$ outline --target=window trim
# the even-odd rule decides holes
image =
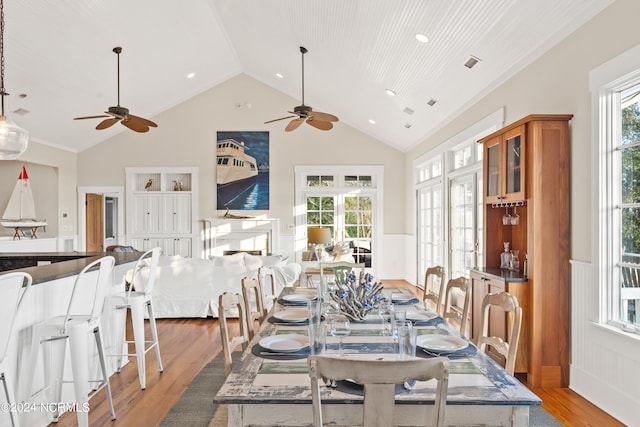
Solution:
[[[608,214],[616,207],[615,185],[616,169],[620,167],[619,162],[620,153],[614,150],[620,138],[619,129],[620,91],[634,85],[640,85],[640,44],[594,69],[589,73],[589,82],[591,94],[592,140],[591,154],[592,172],[592,194],[598,195],[591,200],[592,222],[592,260],[598,281],[598,302],[597,323],[610,326],[625,332],[640,333],[639,328],[630,328],[621,322],[611,318],[619,309],[613,305],[619,305],[619,291],[614,275],[613,263],[620,258],[620,248],[613,243],[612,234],[615,228],[615,215]]]

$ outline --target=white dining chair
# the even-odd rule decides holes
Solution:
[[[104,346],[100,320],[108,287],[113,284],[113,272],[115,257],[105,256],[94,261],[85,266],[76,277],[65,315],[56,316],[34,326],[28,373],[26,384],[27,393],[30,395],[33,382],[33,374],[36,368],[40,344],[51,344],[51,363],[45,362],[45,374],[50,365],[52,399],[49,401],[56,403],[62,402],[61,398],[63,382],[73,382],[77,409],[78,427],[88,427],[88,410],[83,408],[89,408],[89,391],[92,391],[91,397],[100,389],[105,388],[112,420],[116,418],[106,366]],[[89,361],[87,336],[90,332],[94,335],[102,376],[100,380],[89,379]],[[73,381],[64,381],[65,352],[67,340],[69,344]],[[80,293],[91,293],[90,304],[82,304],[76,301],[76,296]],[[60,415],[58,405],[54,405],[53,421],[57,422]]]
[[[518,344],[522,322],[522,310],[516,297],[506,292],[490,293],[484,296],[482,306],[482,335],[478,337],[477,344],[480,350],[486,352],[488,347],[492,348],[505,358],[504,368],[511,374],[514,375]],[[507,341],[500,337],[489,335],[489,312],[493,309],[502,309],[506,315],[511,319],[506,323],[509,325],[510,333]]]
[[[265,307],[268,311],[272,307],[274,302],[277,298],[278,293],[277,289],[277,285],[275,276],[275,272],[273,268],[268,266],[262,266],[258,268],[258,280],[263,293]]]
[[[414,380],[425,381],[436,379],[437,385],[434,404],[432,410],[431,422],[426,418],[423,425],[440,427],[444,425],[445,409],[448,389],[449,367],[449,360],[444,357],[428,358],[417,358],[402,360],[374,360],[352,359],[341,357],[319,355],[308,357],[308,367],[311,384],[314,426],[323,427],[322,401],[320,389],[324,379],[337,381],[348,380],[364,385],[364,395],[363,426],[370,427],[386,427],[394,425],[395,393],[396,384]]]
[[[471,288],[468,279],[465,277],[457,277],[459,278],[448,280],[445,292],[445,298],[443,307],[442,316],[446,321],[450,319],[455,322],[459,322],[459,330],[462,335],[466,335],[467,324],[471,300]],[[456,297],[454,301],[454,293],[456,293],[463,298],[461,304]]]
[[[246,322],[245,306],[242,297],[235,293],[225,292],[219,296],[218,313],[218,317],[222,343],[222,349],[225,360],[225,374],[229,376],[233,364],[232,353],[238,346],[242,346],[242,351],[247,348],[249,340],[248,328]],[[239,327],[239,334],[235,335],[231,333],[229,326],[228,319],[233,313],[233,310],[237,312]]]
[[[423,301],[430,301],[434,304],[436,312],[440,314],[441,307],[444,295],[445,281],[445,272],[443,266],[432,266],[427,269],[425,275]]]
[[[5,326],[0,332],[0,378],[3,383],[3,388],[5,395],[6,402],[10,407],[17,403],[14,384],[16,380],[13,376],[14,369],[11,369],[11,364],[8,352],[10,344],[13,339],[13,332],[16,318],[20,313],[25,296],[32,284],[32,276],[25,272],[14,272],[0,275],[0,288],[4,297],[0,300],[0,324]],[[20,423],[17,411],[3,411],[8,413],[13,427],[19,427]]]
[[[263,292],[259,281],[255,278],[244,277],[241,282],[246,321],[248,329],[249,339],[252,339],[254,335],[255,321],[256,321],[260,324],[267,318],[267,310],[266,310],[263,298]]]
[[[148,351],[155,348],[155,353],[158,364],[159,371],[163,372],[157,328],[152,303],[152,293],[156,277],[157,268],[162,248],[156,247],[145,252],[140,256],[129,278],[129,288],[123,292],[113,294],[109,298],[107,307],[112,307],[116,312],[117,326],[116,331],[117,337],[116,342],[124,344],[127,352],[118,351],[118,353],[108,355],[116,358],[116,370],[120,372],[123,356],[136,357],[140,387],[144,390],[146,386],[146,363],[145,356]],[[133,329],[134,341],[127,340],[126,333],[127,310],[130,310]],[[145,308],[147,312],[151,334],[151,341],[145,339]],[[129,344],[134,344],[135,353],[129,353]],[[122,349],[119,345],[118,350]]]

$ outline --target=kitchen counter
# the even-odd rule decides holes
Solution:
[[[17,270],[26,272],[32,275],[34,285],[41,283],[76,275],[87,265],[100,257],[108,255],[115,257],[116,265],[134,262],[143,254],[139,252],[100,252],[96,253],[76,252],[42,252],[38,253],[4,253],[0,254],[0,274],[11,271]],[[45,265],[36,265],[43,262],[50,263]]]

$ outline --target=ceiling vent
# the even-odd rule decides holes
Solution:
[[[436,103],[437,101],[435,99],[431,98],[427,103],[429,106],[433,107]]]
[[[408,107],[407,107],[405,108],[404,108],[403,112],[409,115],[412,115],[415,111]]]
[[[466,61],[465,66],[466,67],[470,69],[474,67],[480,60],[480,59],[474,56],[470,56],[470,58]]]
[[[29,113],[30,113],[30,111],[23,108],[19,108],[15,110],[14,109],[13,113],[19,115],[23,116]]]
[[[409,123],[407,123],[403,126],[408,129],[412,127],[413,126]]]

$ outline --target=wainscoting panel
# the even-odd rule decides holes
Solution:
[[[640,381],[640,338],[626,334],[598,323],[600,288],[595,270],[591,263],[571,261],[571,357],[570,388],[583,396],[602,409],[629,426],[640,426],[640,420],[637,415],[637,409],[640,405],[640,396],[638,392]]]

